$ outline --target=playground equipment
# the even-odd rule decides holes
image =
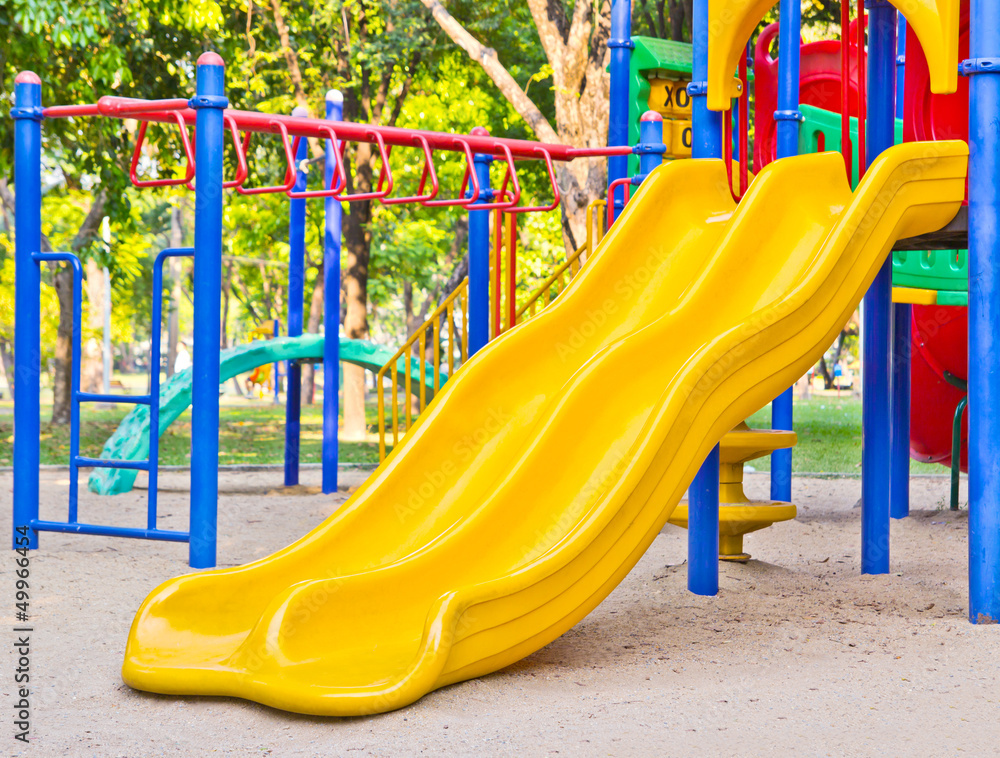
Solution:
[[[762,171],[736,208],[719,161],[678,161],[651,172],[586,266],[553,305],[485,347],[455,375],[384,464],[335,515],[291,547],[247,566],[178,578],[161,585],[141,606],[130,634],[122,676],[131,686],[162,693],[234,695],[306,714],[355,715],[399,708],[435,688],[502,668],[550,642],[594,608],[629,571],[664,524],[700,466],[722,436],[817,361],[859,303],[897,236],[925,233],[950,221],[962,201],[967,153],[964,142],[941,143],[934,158],[920,145],[899,146],[880,155],[852,197],[839,155],[827,154],[775,162]],[[746,269],[745,250],[762,251],[754,268]],[[608,282],[633,282],[631,289],[608,289]],[[512,363],[524,369],[495,379]]]
[[[412,421],[411,412],[399,412],[397,371],[393,368],[402,357],[415,351],[421,374],[440,371],[442,355],[447,362],[449,376],[468,359],[468,276],[456,287],[386,362],[376,374],[380,460],[384,460],[387,454],[387,440],[391,430],[393,447],[408,430]],[[545,308],[562,292],[581,267],[581,258],[593,254],[596,241],[604,235],[603,214],[604,200],[595,200],[587,207],[587,235],[584,243],[552,272],[521,304],[517,304],[516,245],[510,242],[515,238],[511,225],[517,222],[514,214],[497,214],[494,224],[494,248],[490,263],[491,297],[491,336],[495,338],[508,329],[535,316],[541,308]],[[422,413],[429,399],[424,385],[418,388],[418,413]],[[408,401],[413,391],[409,378],[404,376],[404,398]],[[390,405],[387,410],[385,399],[385,378],[389,380]],[[427,387],[439,389],[439,383]],[[428,363],[428,352],[434,357]]]
[[[1000,212],[1000,137],[992,127],[1000,94],[1000,6],[973,0],[970,11],[970,150],[961,140],[894,144],[897,13],[886,0],[859,7],[858,46],[858,185],[851,191],[850,111],[843,107],[842,152],[799,156],[799,1],[782,0],[774,161],[762,167],[750,186],[743,169],[733,190],[731,101],[742,100],[736,143],[746,168],[747,133],[745,59],[748,38],[772,3],[768,0],[694,0],[692,82],[692,157],[663,166],[662,119],[656,113],[640,116],[640,144],[628,147],[630,9],[627,0],[612,3],[610,147],[601,150],[266,115],[225,109],[222,61],[210,53],[198,61],[199,93],[190,101],[140,102],[105,97],[96,105],[41,109],[37,77],[20,75],[17,88],[18,202],[18,314],[36,312],[40,116],[109,115],[197,124],[196,187],[206,194],[194,236],[204,269],[196,273],[193,402],[192,513],[214,506],[218,413],[218,305],[224,126],[240,152],[239,131],[280,135],[294,175],[295,137],[325,138],[333,147],[332,174],[321,193],[339,197],[337,140],[364,140],[386,148],[376,193],[392,194],[387,146],[418,146],[426,153],[424,180],[412,202],[457,204],[470,210],[469,360],[453,375],[383,464],[332,517],[292,546],[247,566],[180,577],[163,584],[142,603],[130,633],[122,675],[131,686],[162,693],[233,695],[304,713],[354,715],[400,708],[435,688],[497,670],[531,653],[569,629],[609,593],[637,561],[687,492],[689,590],[706,595],[718,591],[720,440],[771,399],[776,438],[792,428],[789,386],[819,359],[865,296],[862,571],[888,573],[890,498],[906,497],[909,399],[891,379],[909,365],[892,296],[890,249],[903,237],[922,249],[958,216],[969,180],[969,317],[970,621],[1000,620],[1000,481],[992,449],[1000,435],[1000,384],[994,340],[1000,312],[994,252]],[[586,155],[609,156],[609,229],[590,260],[548,309],[515,328],[503,328],[490,344],[490,213],[521,212],[515,161],[544,159],[558,205],[553,162]],[[906,10],[927,56],[929,85],[935,94],[955,89],[958,1],[908,0]],[[467,158],[466,178],[457,198],[438,202],[433,150],[457,150]],[[37,531],[37,477],[15,479],[15,526]],[[18,370],[18,423],[37,410],[37,366],[27,361]],[[772,501],[789,502],[791,455],[773,454]],[[28,420],[15,441],[15,472],[35,472],[38,452],[20,441]],[[496,194],[490,188],[488,163],[494,156],[506,162],[506,178]],[[205,536],[191,531],[193,565],[205,560]],[[37,345],[37,326],[28,325],[16,347]],[[639,174],[627,176],[630,154],[639,154]],[[844,2],[844,35],[850,35],[850,4]]]
[[[556,208],[561,200],[552,162],[630,153],[631,147],[581,148],[491,138],[483,129],[468,137],[340,122],[342,97],[332,91],[327,98],[327,120],[236,111],[226,108],[223,61],[217,54],[207,53],[198,60],[198,91],[193,98],[147,101],[105,96],[97,104],[42,107],[38,75],[23,72],[16,81],[15,133],[18,192],[16,252],[17,388],[20,397],[16,411],[14,535],[28,535],[30,548],[37,547],[40,530],[186,541],[190,543],[190,565],[201,568],[215,565],[219,419],[219,351],[223,190],[231,187],[244,194],[284,192],[291,198],[288,335],[296,338],[302,331],[305,201],[317,196],[326,199],[326,292],[339,292],[339,202],[366,199],[389,203],[417,203],[432,207],[457,206],[470,211],[469,351],[477,350],[489,339],[489,212],[513,214]],[[76,479],[78,466],[149,470],[151,491],[155,491],[159,418],[159,380],[155,370],[148,396],[91,395],[79,392],[79,350],[74,352],[74,375],[69,516],[65,522],[40,520],[38,495],[39,263],[56,259],[74,265],[78,292],[81,275],[78,259],[69,252],[41,258],[41,125],[44,118],[125,117],[140,122],[129,176],[136,186],[186,186],[198,193],[195,241],[200,266],[194,280],[194,342],[191,390],[192,420],[191,526],[187,532],[157,530],[154,495],[145,529],[84,523],[78,520]],[[79,402],[134,402],[150,407],[150,452],[147,461],[85,458],[79,455]],[[148,124],[165,123],[179,129],[186,161],[185,175],[177,179],[141,179],[136,172]],[[336,487],[337,374],[339,339],[324,341],[324,492]],[[343,153],[347,140],[374,143],[383,161],[376,188],[370,193],[348,195]],[[249,176],[247,149],[253,133],[278,136],[288,163],[283,183],[262,186]],[[291,362],[287,374],[285,484],[297,483],[300,385],[297,363]],[[392,147],[417,148],[424,154],[424,169],[415,196],[395,197],[390,155]],[[515,162],[521,160],[544,161],[553,196],[549,206],[523,206]],[[432,153],[436,151],[456,152],[466,160],[466,171],[456,197],[439,199],[440,187]],[[322,188],[310,191],[300,160],[305,157],[306,138],[325,140],[327,161]],[[154,323],[158,323],[162,257],[193,254],[188,250],[162,252],[154,268]],[[489,167],[495,156],[503,161],[506,170],[498,192],[491,191]],[[330,334],[336,334],[339,315],[335,298],[327,298],[325,320]],[[230,138],[236,159],[231,178],[224,178],[223,149]],[[159,348],[157,335],[152,365],[158,366]],[[187,131],[197,126],[194,146]]]
[[[261,367],[270,367],[280,361],[322,360],[325,350],[325,336],[315,334],[306,334],[299,337],[287,337],[255,342],[223,350],[220,356],[220,381],[225,382],[233,377]],[[386,366],[395,366],[396,373],[405,375],[407,386],[412,382],[425,387],[430,397],[447,379],[447,374],[427,372],[416,359],[411,359],[410,370],[406,370],[405,360],[394,355],[394,360],[386,360],[393,353],[389,348],[366,341],[341,338],[338,352],[340,360],[375,372]],[[146,460],[150,451],[151,405],[141,405],[124,418],[102,449],[100,459],[136,462]],[[159,394],[158,431],[160,436],[192,403],[192,371],[188,369],[174,375],[163,386]],[[89,491],[103,495],[121,494],[131,490],[138,472],[135,468],[117,468],[99,467],[91,473],[88,483]],[[149,490],[150,502],[155,504],[155,488]]]
[[[719,553],[720,561],[747,562],[752,557],[743,550],[743,536],[776,523],[796,518],[797,510],[794,504],[769,501],[750,501],[743,491],[743,463],[771,454],[775,450],[793,447],[796,442],[796,433],[780,430],[753,430],[744,422],[723,437],[720,443],[720,530]],[[688,527],[688,507],[686,502],[680,502],[668,519],[670,523],[684,528]]]

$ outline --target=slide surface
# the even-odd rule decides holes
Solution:
[[[324,335],[305,334],[300,336],[255,341],[224,350],[220,357],[220,385],[238,375],[250,371],[259,366],[287,360],[311,359],[323,360]],[[121,460],[146,460],[149,454],[149,406],[139,405],[125,417],[103,447],[99,458]],[[160,386],[160,406],[159,435],[163,433],[191,404],[191,367],[174,375]],[[376,372],[392,358],[396,351],[371,342],[340,337],[339,360]],[[94,468],[88,479],[88,489],[96,494],[115,495],[131,491],[138,473],[135,469]],[[411,357],[411,379],[418,387],[421,380],[419,361]],[[424,379],[432,397],[435,382],[432,366],[428,366]],[[442,371],[440,378],[442,383],[448,378]],[[403,374],[403,368],[400,364],[398,373]]]
[[[963,194],[968,149],[956,142],[898,146],[881,157],[852,196],[839,154],[811,155],[774,162],[758,175],[738,209],[733,206],[722,161],[679,161],[657,168],[642,185],[591,259],[553,306],[487,345],[448,383],[385,462],[334,515],[293,545],[253,564],[178,577],[154,590],[137,612],[127,643],[122,678],[134,688],[167,694],[236,696],[300,713],[349,716],[397,709],[440,687],[495,671],[536,651],[576,624],[619,583],[662,529],[705,457],[726,432],[789,386],[817,361],[845,324],[897,238],[939,229],[957,213]]]

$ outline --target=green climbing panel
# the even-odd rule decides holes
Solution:
[[[287,337],[252,342],[222,351],[220,357],[220,385],[238,375],[251,371],[259,366],[290,360],[323,360],[324,335],[306,334],[299,337]],[[137,406],[123,420],[103,448],[100,458],[135,461],[148,459],[149,451],[149,406]],[[176,374],[161,385],[159,401],[159,432],[160,436],[191,404],[191,368]],[[368,341],[340,338],[339,353],[341,362],[354,364],[375,372],[391,360],[396,351]],[[88,480],[89,491],[105,495],[122,494],[131,490],[137,475],[137,470],[97,468],[93,470]],[[411,381],[419,388],[421,380],[419,360],[410,358]],[[433,366],[428,365],[422,379],[432,397],[435,383]],[[397,368],[398,375],[405,378],[405,359],[399,358]],[[448,377],[441,371],[440,380],[442,386]]]

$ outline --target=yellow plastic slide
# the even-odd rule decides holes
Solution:
[[[621,581],[664,525],[704,458],[724,434],[791,384],[818,360],[852,313],[897,238],[937,230],[957,214],[964,192],[968,148],[961,142],[899,145],[880,158],[852,197],[838,153],[781,160],[760,172],[738,209],[731,200],[722,161],[682,161],[663,166],[650,175],[581,273],[550,308],[490,344],[451,379],[400,446],[337,513],[286,550],[243,567],[183,576],[156,588],[138,611],[129,637],[122,676],[133,687],[160,693],[236,696],[304,714],[359,715],[400,708],[434,689],[500,669],[544,646],[578,622]]]

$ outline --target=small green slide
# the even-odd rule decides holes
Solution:
[[[223,350],[220,356],[220,385],[238,375],[251,371],[259,366],[287,360],[323,360],[324,335],[306,334],[299,337],[287,337],[257,341]],[[149,451],[149,406],[140,405],[127,415],[104,445],[100,458],[132,461],[148,459]],[[190,406],[192,394],[191,372],[190,367],[176,374],[161,385],[159,401],[159,435]],[[395,350],[367,341],[340,337],[339,360],[376,372],[393,357]],[[91,492],[106,495],[122,494],[132,490],[138,471],[130,469],[97,468],[92,471],[87,485]],[[410,358],[411,379],[418,388],[421,380],[419,362],[416,358]],[[432,395],[435,381],[433,366],[428,365],[423,380]],[[400,357],[397,372],[405,377],[405,368]],[[439,377],[442,385],[447,377],[443,371]]]

